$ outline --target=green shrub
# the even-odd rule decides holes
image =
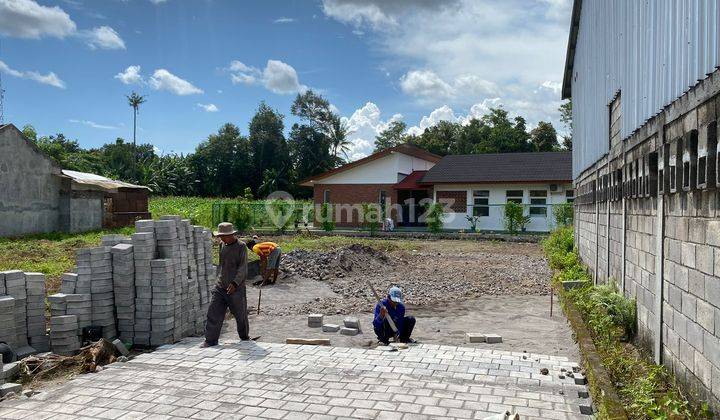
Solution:
[[[471,215],[467,215],[466,218],[470,224],[470,230],[474,232],[476,232],[478,223],[479,223],[480,217]]]
[[[379,229],[381,225],[380,219],[381,215],[380,206],[376,203],[362,203],[362,226],[370,232],[371,236],[375,234]]]
[[[428,230],[433,233],[437,233],[442,232],[445,215],[442,203],[430,203],[427,208],[426,215],[425,219]]]
[[[320,210],[320,219],[323,230],[328,232],[335,230],[335,223],[333,217],[332,207],[330,203],[323,203]]]
[[[293,203],[287,200],[276,199],[269,201],[268,215],[272,223],[276,228],[279,233],[283,233],[294,223],[295,211]]]
[[[525,229],[525,228],[530,221],[530,216],[524,215],[524,210],[521,204],[513,202],[507,202],[504,206],[504,225],[507,231],[514,234]]]
[[[226,206],[224,208],[225,214],[224,220],[233,224],[236,230],[244,233],[250,229],[252,221],[252,214],[250,208],[246,205],[242,203],[237,203],[239,204]]]
[[[557,226],[567,226],[572,225],[574,216],[574,211],[572,203],[563,203],[553,207],[553,215],[555,219]]]

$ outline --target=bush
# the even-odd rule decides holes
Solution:
[[[470,224],[470,227],[471,231],[476,232],[477,230],[477,226],[480,219],[478,216],[474,216],[470,215],[471,216],[466,216],[466,221],[467,219]]]
[[[563,203],[553,207],[553,214],[557,226],[568,226],[573,224],[574,213],[573,204],[571,203]]]
[[[287,200],[278,199],[269,201],[268,215],[279,233],[283,233],[294,223],[295,211],[293,203]]]
[[[328,232],[335,230],[335,223],[333,217],[332,206],[328,203],[323,203],[320,212],[320,219],[323,230]]]
[[[428,230],[433,233],[438,233],[442,231],[443,227],[443,223],[445,215],[442,203],[430,203],[427,208],[426,215],[425,219]]]
[[[504,227],[511,233],[516,233],[525,229],[526,225],[530,222],[530,216],[525,216],[523,207],[519,204],[514,202],[509,202],[504,205]]]
[[[237,205],[227,206],[224,207],[224,220],[233,224],[236,230],[244,233],[250,229],[252,221],[252,214],[250,208],[242,203],[238,203]]]
[[[380,219],[381,215],[380,209],[378,204],[374,203],[362,203],[362,226],[370,231],[371,236],[375,234],[379,229],[381,225]]]

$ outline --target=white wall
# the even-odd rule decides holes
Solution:
[[[464,213],[447,213],[444,222],[444,229],[470,229],[470,224],[466,217],[472,214],[472,190],[488,190],[489,194],[490,214],[486,217],[480,217],[477,227],[481,230],[505,230],[503,223],[503,206],[506,202],[506,190],[523,190],[523,204],[530,204],[530,190],[548,190],[547,205],[565,203],[566,199],[565,191],[572,188],[572,184],[565,184],[556,192],[550,192],[550,184],[542,184],[532,183],[524,184],[512,183],[510,184],[438,184],[434,186],[433,199],[436,200],[436,191],[466,191],[467,196],[468,210]],[[527,228],[528,231],[536,231],[541,232],[550,231],[554,226],[554,219],[551,208],[547,209],[547,217],[539,217],[533,216]],[[529,210],[525,208],[526,215]]]
[[[388,155],[361,165],[317,181],[316,183],[323,184],[394,184],[398,182],[398,173],[407,175],[416,170],[429,170],[435,163],[400,153],[395,152]]]

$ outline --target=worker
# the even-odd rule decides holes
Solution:
[[[378,302],[375,307],[373,324],[374,330],[379,342],[385,345],[389,344],[390,339],[394,337],[399,341],[403,343],[413,343],[415,342],[411,337],[416,321],[414,317],[410,316],[405,316],[405,309],[402,292],[399,287],[394,286],[389,289],[387,297]],[[397,330],[397,333],[393,331],[391,326],[387,319],[388,315],[393,321]]]
[[[274,285],[277,280],[281,256],[281,249],[275,242],[256,242],[259,240],[255,235],[253,239],[247,242],[247,247],[260,257],[260,271],[262,275],[262,280],[260,284],[265,285],[269,283]]]
[[[231,223],[223,222],[218,225],[218,230],[213,234],[222,241],[219,258],[219,275],[217,283],[211,293],[211,301],[208,309],[205,336],[205,340],[201,347],[217,346],[226,311],[229,308],[236,321],[238,334],[242,341],[249,340],[249,327],[246,290],[247,266],[247,251],[244,244],[234,236],[237,232]]]

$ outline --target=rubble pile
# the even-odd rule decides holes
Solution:
[[[281,266],[281,272],[286,276],[294,276],[321,281],[329,280],[346,277],[352,273],[356,275],[375,273],[381,267],[392,263],[385,253],[364,245],[354,244],[334,251],[313,251],[298,249],[290,252],[283,256]]]

